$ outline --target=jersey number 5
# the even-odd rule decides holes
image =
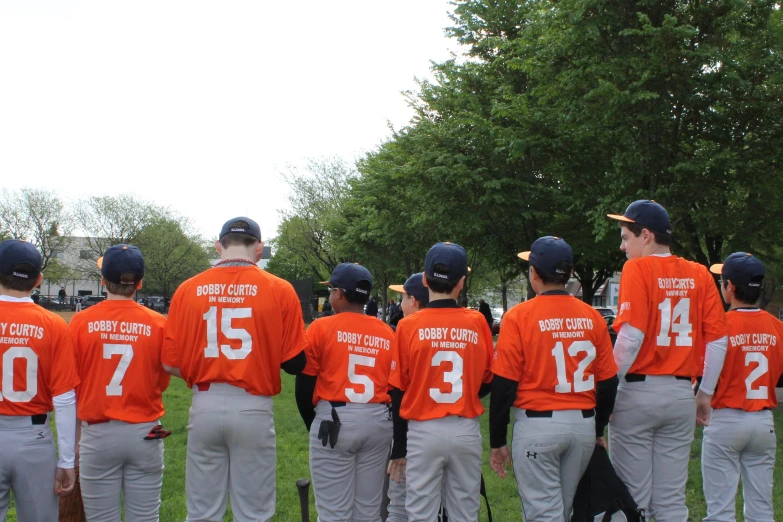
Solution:
[[[217,358],[221,351],[226,358],[234,360],[245,359],[252,350],[252,338],[246,329],[232,327],[233,318],[250,318],[252,314],[252,308],[226,308],[220,309],[216,306],[212,306],[203,316],[207,327],[207,345],[204,350],[204,358]],[[222,344],[218,346],[218,315],[221,315],[220,321],[220,330],[227,339],[241,341],[240,348],[233,348],[228,344]]]
[[[594,360],[596,356],[596,349],[591,341],[583,340],[572,342],[568,349],[568,355],[575,358],[581,351],[587,354],[579,363],[573,377],[573,392],[577,393],[589,391],[595,389],[594,375],[589,375],[585,380],[585,373],[589,366]],[[555,387],[555,393],[572,393],[572,386],[568,379],[566,366],[565,353],[563,342],[557,342],[552,352],[555,359],[557,372],[557,384]]]

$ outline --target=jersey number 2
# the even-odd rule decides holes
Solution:
[[[753,363],[759,364],[748,376],[745,381],[746,389],[746,399],[760,399],[765,400],[769,398],[768,390],[768,386],[761,386],[756,389],[752,388],[754,383],[768,372],[768,359],[763,353],[757,352],[747,352],[745,359],[745,365],[746,367]]]
[[[252,314],[252,308],[226,308],[220,309],[216,306],[212,306],[203,316],[207,327],[207,345],[204,350],[204,358],[217,358],[221,352],[226,358],[234,360],[245,359],[252,350],[252,338],[247,330],[240,328],[233,328],[232,323],[233,318],[250,318]],[[233,348],[228,344],[218,345],[218,315],[221,315],[220,322],[220,330],[227,339],[241,341],[240,348]]]
[[[594,360],[596,356],[596,349],[591,341],[584,340],[572,342],[568,349],[568,356],[575,357],[581,352],[585,352],[586,356],[579,362],[576,370],[573,376],[573,392],[577,393],[589,391],[595,389],[594,375],[589,375],[585,380],[585,373],[588,367]],[[560,341],[556,343],[552,353],[555,359],[557,372],[557,378],[558,382],[555,388],[555,393],[572,393],[572,386],[568,380],[566,365],[564,343]]]

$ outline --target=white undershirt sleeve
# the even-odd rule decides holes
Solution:
[[[74,389],[60,395],[53,397],[53,402],[55,413],[55,423],[57,431],[59,456],[57,467],[65,469],[73,469],[75,466],[75,446],[76,424],[76,395]]]
[[[725,361],[727,350],[728,336],[724,337],[706,344],[706,349],[703,375],[699,390],[708,395],[713,395]]]
[[[632,326],[628,323],[624,323],[621,327],[616,340],[614,348],[614,353],[615,361],[618,367],[618,379],[622,380],[633,364],[638,354],[644,338],[644,333],[640,330]]]

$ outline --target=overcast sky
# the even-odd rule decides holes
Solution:
[[[0,188],[36,187],[56,190],[64,199],[128,192],[171,208],[192,219],[198,230],[208,237],[216,236],[225,219],[244,213],[260,222],[265,238],[274,236],[279,221],[277,211],[285,205],[286,188],[279,177],[288,164],[302,164],[304,158],[335,154],[352,160],[377,146],[389,135],[387,121],[399,129],[412,115],[400,91],[415,88],[414,77],[429,77],[430,60],[443,61],[458,45],[444,36],[443,28],[450,25],[448,0],[301,0],[293,3],[256,0],[163,0],[124,2],[101,0],[0,0]]]

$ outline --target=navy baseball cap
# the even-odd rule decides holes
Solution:
[[[714,264],[709,268],[712,273],[720,275],[725,280],[731,281],[735,285],[755,287],[760,287],[765,274],[765,268],[763,263],[757,258],[750,253],[742,252],[737,252],[728,256],[723,264]]]
[[[424,285],[422,280],[423,276],[423,272],[419,272],[412,275],[407,279],[403,285],[390,285],[389,288],[394,291],[411,295],[422,304],[427,304],[429,301],[429,291]]]
[[[623,215],[607,214],[608,218],[623,222],[636,223],[652,231],[671,234],[671,226],[669,216],[666,210],[659,204],[651,200],[638,200],[630,204]]]
[[[441,242],[432,246],[428,252],[425,259],[425,274],[433,278],[451,281],[457,281],[468,274],[468,263],[467,254],[464,248],[455,243],[445,242]]]
[[[553,236],[545,236],[536,240],[533,244],[530,251],[521,252],[517,255],[522,259],[529,262],[533,267],[548,273],[568,274],[573,266],[573,255],[571,247],[561,238]]]
[[[218,239],[222,239],[225,235],[233,233],[246,234],[251,236],[260,241],[261,239],[261,234],[259,225],[253,220],[247,217],[241,216],[229,220],[223,225]]]
[[[322,281],[321,283],[349,292],[358,293],[364,295],[369,295],[372,285],[372,277],[368,269],[357,263],[341,263],[335,267],[330,277],[329,281]]]
[[[101,271],[103,278],[111,283],[120,284],[134,285],[143,279],[145,268],[144,260],[141,252],[137,247],[124,244],[118,244],[107,249],[103,256],[97,260],[97,264]],[[136,277],[131,281],[123,280],[121,276],[125,274],[132,274]]]
[[[20,239],[11,239],[0,242],[0,273],[27,280],[37,278],[41,271],[42,265],[42,258],[36,247],[30,243]]]

